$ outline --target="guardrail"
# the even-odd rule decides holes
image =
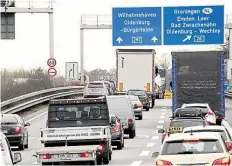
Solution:
[[[63,97],[76,95],[79,96],[83,95],[83,90],[84,86],[71,86],[67,87],[63,87],[48,89],[35,92],[23,95],[3,102],[1,102],[1,112],[4,113],[15,113],[23,110],[30,107],[43,103],[50,100],[51,99]],[[232,93],[228,93],[226,92],[225,94],[227,98],[232,98]]]
[[[1,102],[1,112],[5,114],[6,113],[15,113],[23,110],[24,109],[37,105],[50,100],[51,99],[63,97],[67,96],[78,95],[83,95],[83,90],[84,86],[68,86],[70,87],[65,87],[53,88],[39,91],[23,95],[3,102]]]

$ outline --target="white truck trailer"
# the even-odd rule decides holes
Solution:
[[[156,53],[154,49],[117,49],[116,52],[116,77],[117,91],[127,91],[130,89],[136,89],[145,90],[149,92],[153,90],[154,86],[155,72],[155,55]]]

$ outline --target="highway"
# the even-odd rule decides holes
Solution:
[[[159,151],[161,146],[161,138],[157,128],[161,128],[168,122],[168,118],[171,114],[171,100],[167,99],[161,100],[156,100],[156,106],[148,112],[144,111],[144,119],[140,121],[141,120],[136,120],[136,136],[134,139],[130,139],[126,138],[125,141],[125,148],[121,150],[114,150],[113,153],[112,159],[109,165],[130,165],[134,166],[143,165],[154,165],[154,161],[151,158],[151,153],[155,151]],[[28,127],[29,133],[29,148],[24,150],[25,151],[20,151],[22,155],[22,162],[16,165],[39,165],[36,160],[32,155],[39,149],[43,147],[39,140],[39,129],[44,127],[47,119],[47,109],[43,109],[33,114],[33,113],[25,117],[23,117],[26,122],[30,122],[31,126]],[[227,112],[226,115],[226,119],[231,119],[232,115],[232,100],[227,99],[226,102],[226,108]],[[14,152],[17,152],[17,149],[13,149]]]

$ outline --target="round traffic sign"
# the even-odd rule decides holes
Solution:
[[[55,68],[49,68],[48,70],[48,74],[51,78],[52,77],[56,76],[57,72]]]
[[[56,65],[56,60],[53,58],[49,58],[47,61],[47,65],[50,67],[55,67]]]

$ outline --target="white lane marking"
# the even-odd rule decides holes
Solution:
[[[46,112],[48,111],[45,112],[34,117],[24,122],[26,122],[27,123],[32,121],[48,113]]]
[[[155,145],[155,143],[148,143],[146,147],[154,147]]]
[[[159,129],[162,129],[163,127],[163,125],[157,125],[158,130]]]
[[[137,135],[136,138],[149,138],[151,136],[147,135]]]
[[[164,109],[161,109],[161,111],[166,112],[168,110]]]
[[[132,166],[138,166],[143,162],[141,161],[133,161],[131,165]]]
[[[148,156],[150,152],[151,151],[142,151],[139,156]]]
[[[162,107],[163,109],[167,109],[169,107]]]
[[[28,139],[37,139],[37,137],[28,137]]]
[[[159,114],[164,115],[166,114],[166,112],[162,112]]]
[[[152,140],[156,140],[159,139],[159,136],[154,136],[153,135]]]
[[[31,163],[35,165],[36,163],[37,165],[37,161],[33,163]]]
[[[164,122],[164,120],[159,120],[158,123],[163,124]]]
[[[161,119],[164,119],[166,117],[162,115],[163,116],[158,117]]]

